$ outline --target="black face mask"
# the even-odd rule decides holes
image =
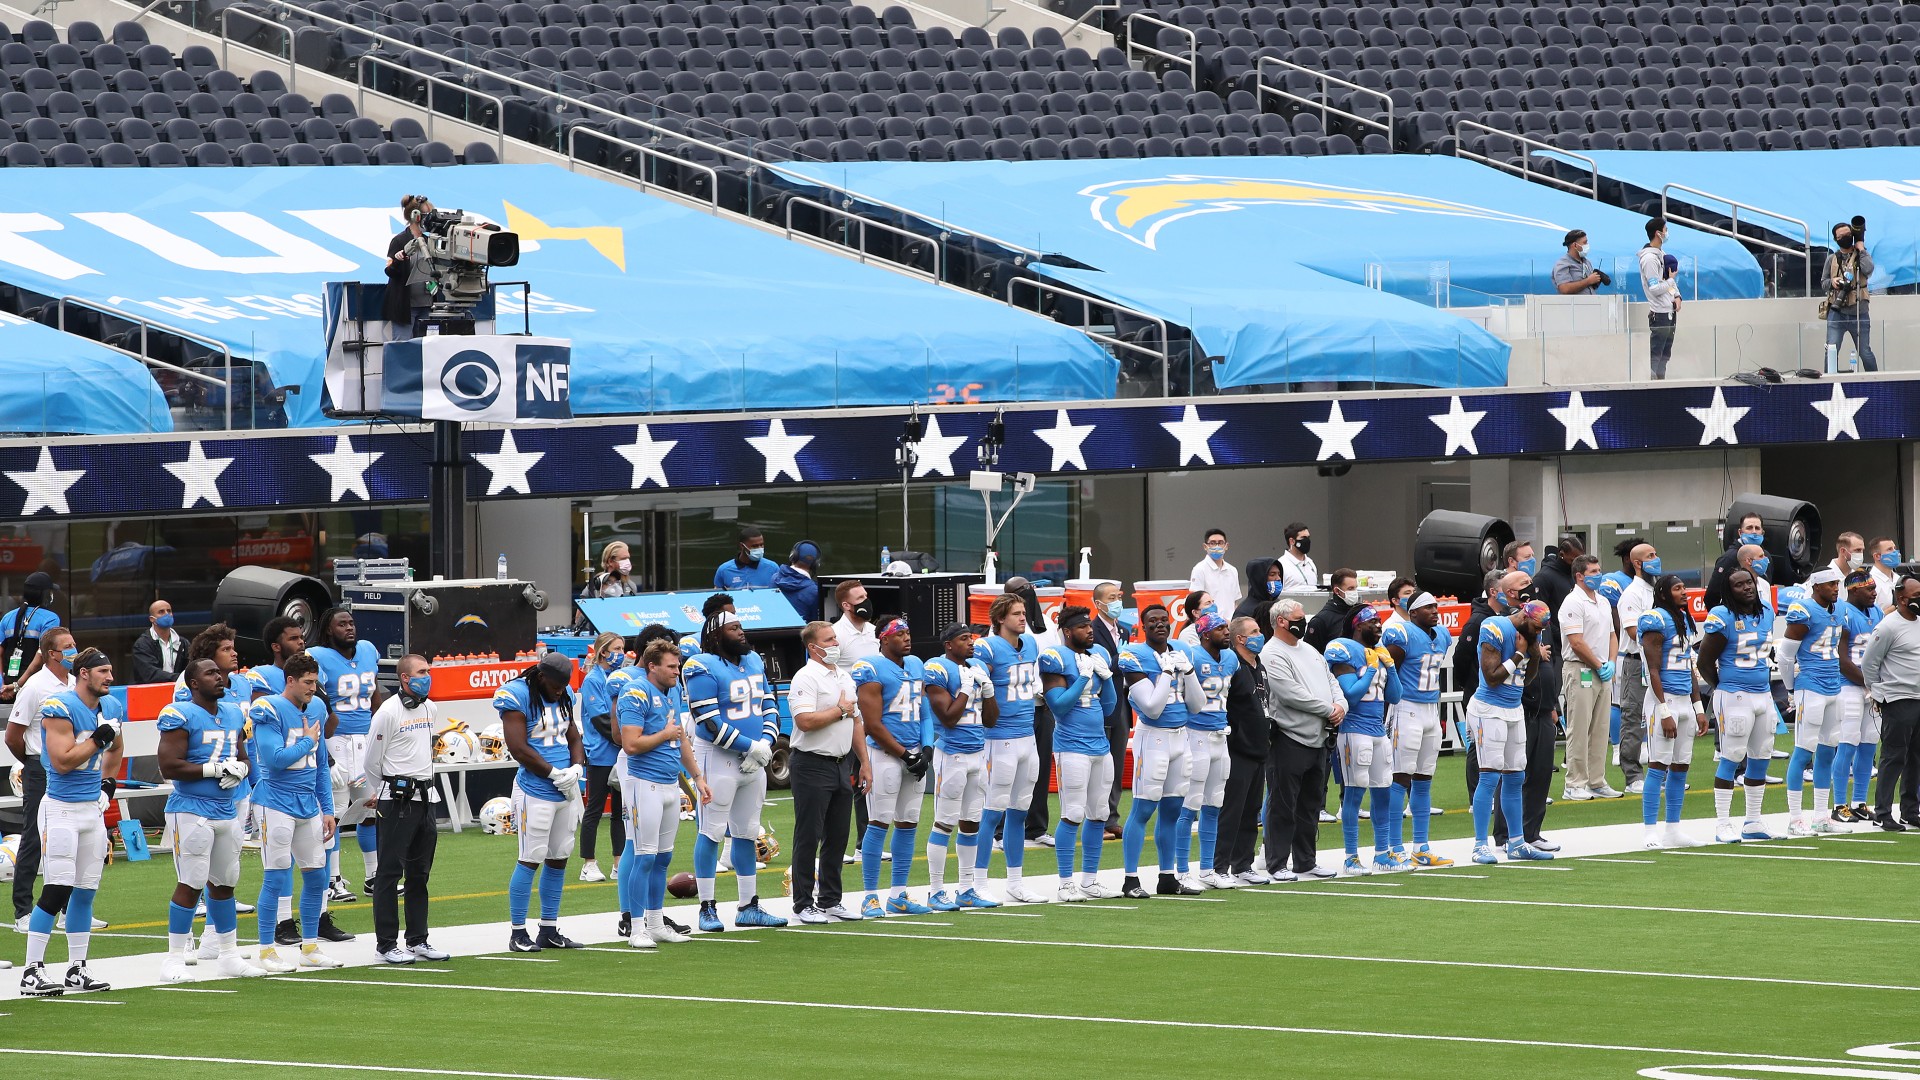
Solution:
[[[1310,551],[1311,545],[1311,538],[1307,536],[1296,537],[1294,544],[1295,548],[1299,555],[1305,556]]]
[[[1916,617],[1920,617],[1920,598],[1915,598],[1906,602],[1905,606],[1907,611]]]
[[[1851,249],[1855,243],[1855,238],[1850,235],[1838,238],[1838,244],[1841,250],[1846,250]]]
[[[1305,619],[1295,619],[1286,624],[1288,632],[1297,639],[1303,638],[1307,628],[1307,623]]]
[[[870,621],[873,617],[874,612],[870,602],[863,601],[852,609],[852,614],[859,619],[865,621]]]

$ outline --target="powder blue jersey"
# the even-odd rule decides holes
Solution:
[[[878,653],[858,660],[850,669],[850,677],[857,690],[869,684],[879,685],[882,705],[882,722],[886,729],[903,748],[911,750],[922,745],[926,726],[931,716],[924,692],[925,676],[923,662],[910,654],[899,664]],[[869,734],[868,745],[877,748],[878,744]]]
[[[268,664],[249,669],[244,673],[252,696],[267,694],[275,694],[284,692],[286,685],[284,670],[277,666]]]
[[[252,702],[248,711],[253,736],[249,749],[255,782],[251,798],[259,805],[300,819],[333,814],[332,787],[324,733],[326,708],[316,695],[303,710],[278,693]],[[302,733],[308,727],[321,733],[317,739]]]
[[[193,701],[172,703],[163,708],[157,718],[160,733],[183,729],[186,736],[186,761],[195,767],[239,757],[247,723],[239,705],[223,699],[211,714]],[[240,788],[221,788],[217,777],[196,776],[172,781],[174,789],[166,804],[166,811],[190,813],[212,820],[232,819],[236,816],[238,799],[242,797]]]
[[[986,664],[993,680],[998,706],[996,726],[986,730],[986,738],[992,742],[1033,736],[1035,701],[1042,691],[1039,673],[1039,647],[1032,633],[1022,633],[1017,647],[997,633],[978,638],[975,643],[975,656]]]
[[[1479,646],[1494,646],[1497,658],[1502,662],[1519,656],[1516,673],[1503,682],[1495,685],[1488,685],[1484,679],[1475,696],[1494,708],[1518,708],[1522,703],[1527,660],[1522,648],[1522,639],[1508,616],[1492,616],[1482,621],[1478,642]]]
[[[353,657],[347,658],[334,648],[323,646],[307,650],[319,665],[321,695],[338,719],[336,735],[364,735],[370,730],[373,700],[376,689],[379,659],[378,651],[371,642],[357,641]]]
[[[597,766],[611,766],[618,756],[619,748],[607,739],[591,721],[594,717],[612,714],[615,700],[609,689],[609,670],[596,664],[585,676],[579,691],[583,724],[583,745],[587,764]]]
[[[1192,646],[1187,649],[1205,700],[1188,703],[1189,727],[1196,730],[1223,731],[1227,728],[1226,698],[1232,677],[1239,667],[1239,658],[1231,648],[1225,648],[1217,660],[1202,646]]]
[[[1693,644],[1665,609],[1656,607],[1649,610],[1639,618],[1637,628],[1642,640],[1650,633],[1661,634],[1661,655],[1658,659],[1658,671],[1662,689],[1667,697],[1685,697],[1691,694],[1693,686],[1693,674],[1697,656]]]
[[[556,702],[543,703],[537,710],[531,704],[533,699],[527,675],[506,683],[495,692],[492,703],[497,713],[518,712],[526,717],[526,744],[554,769],[565,769],[571,765],[571,751],[568,738],[572,720],[569,709]],[[528,795],[548,802],[561,802],[565,798],[548,778],[535,775],[522,764],[516,776],[516,784]],[[569,701],[576,709],[578,704],[573,692],[568,690]]]
[[[91,742],[91,733],[103,718],[120,725],[124,732],[125,714],[124,704],[111,696],[102,696],[98,708],[88,708],[73,689],[54,693],[43,701],[39,712],[42,721],[48,718],[65,720],[71,724],[76,741]],[[101,760],[105,751],[96,749],[81,766],[68,772],[57,772],[49,757],[44,737],[41,755],[46,777],[45,797],[63,803],[94,804],[102,792]]]
[[[1865,611],[1848,602],[1843,602],[1835,607],[1850,635],[1848,644],[1850,661],[1857,667],[1861,664],[1873,634],[1884,614],[1879,608],[1870,605]]]
[[[1150,645],[1143,643],[1124,645],[1119,660],[1118,673],[1137,673],[1149,679],[1157,678],[1163,671],[1160,661],[1161,654],[1155,652]],[[1140,722],[1155,728],[1178,729],[1186,727],[1190,719],[1188,705],[1184,700],[1184,679],[1175,677],[1166,706],[1158,718],[1149,718],[1142,713],[1139,717]],[[1178,641],[1168,641],[1168,652],[1178,650],[1192,659],[1191,651]]]
[[[244,713],[245,706],[250,702],[255,685],[248,676],[236,671],[228,675],[227,682],[221,701],[241,706]],[[172,700],[176,703],[192,701],[192,692],[185,686],[184,675],[176,679],[176,685]],[[282,687],[284,687],[284,676],[282,676]]]
[[[683,663],[682,682],[694,723],[695,740],[744,754],[750,743],[760,740],[771,742],[778,736],[778,716],[759,655],[750,650],[736,662],[713,653],[699,653]]]
[[[1784,614],[1788,625],[1804,625],[1807,631],[1794,658],[1796,689],[1827,696],[1838,694],[1843,682],[1839,667],[1840,643],[1843,622],[1837,612],[1822,606],[1810,596],[1795,598],[1786,608]]]
[[[716,569],[714,580],[714,590],[726,592],[773,587],[779,568],[775,561],[762,557],[751,567],[742,567],[736,559],[725,562]]]
[[[614,725],[616,736],[626,726],[636,726],[646,735],[657,734],[670,723],[686,723],[680,689],[676,686],[663,692],[648,678],[629,679],[616,705]],[[682,772],[679,740],[670,740],[641,753],[627,755],[627,771],[630,776],[659,783],[675,783]]]
[[[1339,677],[1347,704],[1347,712],[1339,727],[1339,733],[1368,736],[1386,736],[1385,716],[1390,697],[1398,699],[1398,688],[1390,662],[1383,649],[1370,650],[1355,639],[1338,638],[1328,644],[1323,657],[1329,666],[1346,665],[1355,669],[1352,673]]]
[[[1767,656],[1773,630],[1774,612],[1763,607],[1758,615],[1736,615],[1724,605],[1713,608],[1702,627],[1703,633],[1724,638],[1725,646],[1718,660],[1717,685],[1721,690],[1769,693],[1771,677]]]
[[[983,705],[970,694],[966,707],[958,723],[952,729],[936,722],[935,733],[937,748],[949,754],[975,753],[984,749],[986,736],[983,721]],[[926,685],[940,687],[953,697],[961,694],[961,670],[969,666],[983,674],[987,673],[987,666],[977,658],[958,663],[944,655],[923,663]]]
[[[1434,703],[1439,701],[1451,638],[1446,626],[1438,624],[1430,631],[1422,629],[1407,619],[1397,619],[1388,623],[1383,632],[1382,645],[1399,646],[1405,659],[1396,668],[1395,676],[1399,680],[1401,700],[1413,702]]]
[[[1105,719],[1109,705],[1114,699],[1113,680],[1090,675],[1069,710],[1055,711],[1054,752],[1104,755],[1111,752],[1105,731]],[[1064,677],[1070,685],[1080,679],[1078,653],[1063,645],[1046,648],[1040,653],[1039,666],[1040,672]],[[1109,671],[1113,671],[1113,660],[1102,646],[1092,645],[1088,653],[1107,663]]]

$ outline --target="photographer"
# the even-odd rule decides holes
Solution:
[[[391,341],[409,340],[422,332],[422,324],[432,303],[425,278],[413,282],[413,261],[407,249],[414,241],[424,236],[420,223],[423,216],[434,212],[433,204],[425,196],[405,195],[400,204],[406,226],[390,240],[385,271],[388,283],[381,317],[391,325]]]
[[[1877,372],[1877,360],[1870,346],[1869,283],[1874,271],[1874,264],[1864,245],[1864,217],[1855,217],[1852,222],[1835,224],[1832,231],[1836,250],[1826,258],[1823,276],[1828,289],[1822,308],[1826,324],[1826,371],[1839,373],[1839,347],[1846,336],[1851,334],[1862,366],[1868,372]]]
[[[1595,269],[1586,259],[1589,243],[1585,230],[1575,229],[1568,232],[1562,242],[1566,252],[1555,264],[1551,273],[1551,280],[1558,293],[1564,295],[1592,295],[1598,288],[1612,284],[1610,276],[1603,271]]]
[[[423,656],[410,653],[398,662],[399,693],[387,699],[374,714],[366,743],[365,776],[380,779],[379,816],[379,862],[371,884],[378,956],[388,964],[410,964],[417,960],[447,960],[449,954],[428,944],[429,895],[427,885],[438,839],[433,804],[438,801],[433,779],[436,710],[430,698],[431,668]],[[399,885],[405,873],[405,945],[400,944]]]

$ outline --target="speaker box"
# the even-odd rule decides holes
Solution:
[[[1758,514],[1763,519],[1765,535],[1764,545],[1770,557],[1769,581],[1776,586],[1792,585],[1802,581],[1828,559],[1821,546],[1822,527],[1819,511],[1814,504],[1804,501],[1749,493],[1738,496],[1728,509],[1723,525],[1722,541],[1727,548],[1737,544],[1739,522],[1748,514]]]
[[[266,622],[283,615],[300,624],[310,643],[314,640],[316,621],[320,613],[333,604],[331,590],[317,578],[264,567],[242,566],[234,569],[219,583],[212,606],[212,616],[215,622],[224,622],[235,630],[238,648],[244,660],[263,663],[268,657],[268,649],[261,636]]]
[[[1481,594],[1485,574],[1498,566],[1503,548],[1515,539],[1514,530],[1503,520],[1489,516],[1437,509],[1426,516],[1417,529],[1414,548],[1414,578],[1419,588],[1436,596],[1452,595],[1464,601]]]
[[[831,606],[833,589],[839,582],[850,579],[859,581],[866,586],[876,617],[895,614],[904,616],[912,629],[912,654],[927,660],[941,655],[944,650],[938,637],[946,626],[966,619],[968,586],[983,583],[983,575],[959,573],[925,573],[906,576],[865,575],[830,575],[819,578],[823,605]],[[837,613],[828,613],[829,621],[838,617]]]

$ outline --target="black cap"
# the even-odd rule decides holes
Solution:
[[[951,624],[942,631],[940,638],[942,644],[949,643],[959,636],[966,634],[976,634],[975,628],[970,625],[966,624]]]
[[[1567,232],[1563,240],[1563,247],[1569,247],[1577,241],[1586,237],[1587,233],[1583,230],[1579,229],[1574,229]]]
[[[78,655],[72,665],[72,669],[76,671],[82,671],[111,665],[111,661],[104,652],[96,648],[89,647]]]
[[[548,653],[542,657],[537,665],[543,674],[567,683],[571,681],[574,669],[573,660],[561,653],[556,651]]]

